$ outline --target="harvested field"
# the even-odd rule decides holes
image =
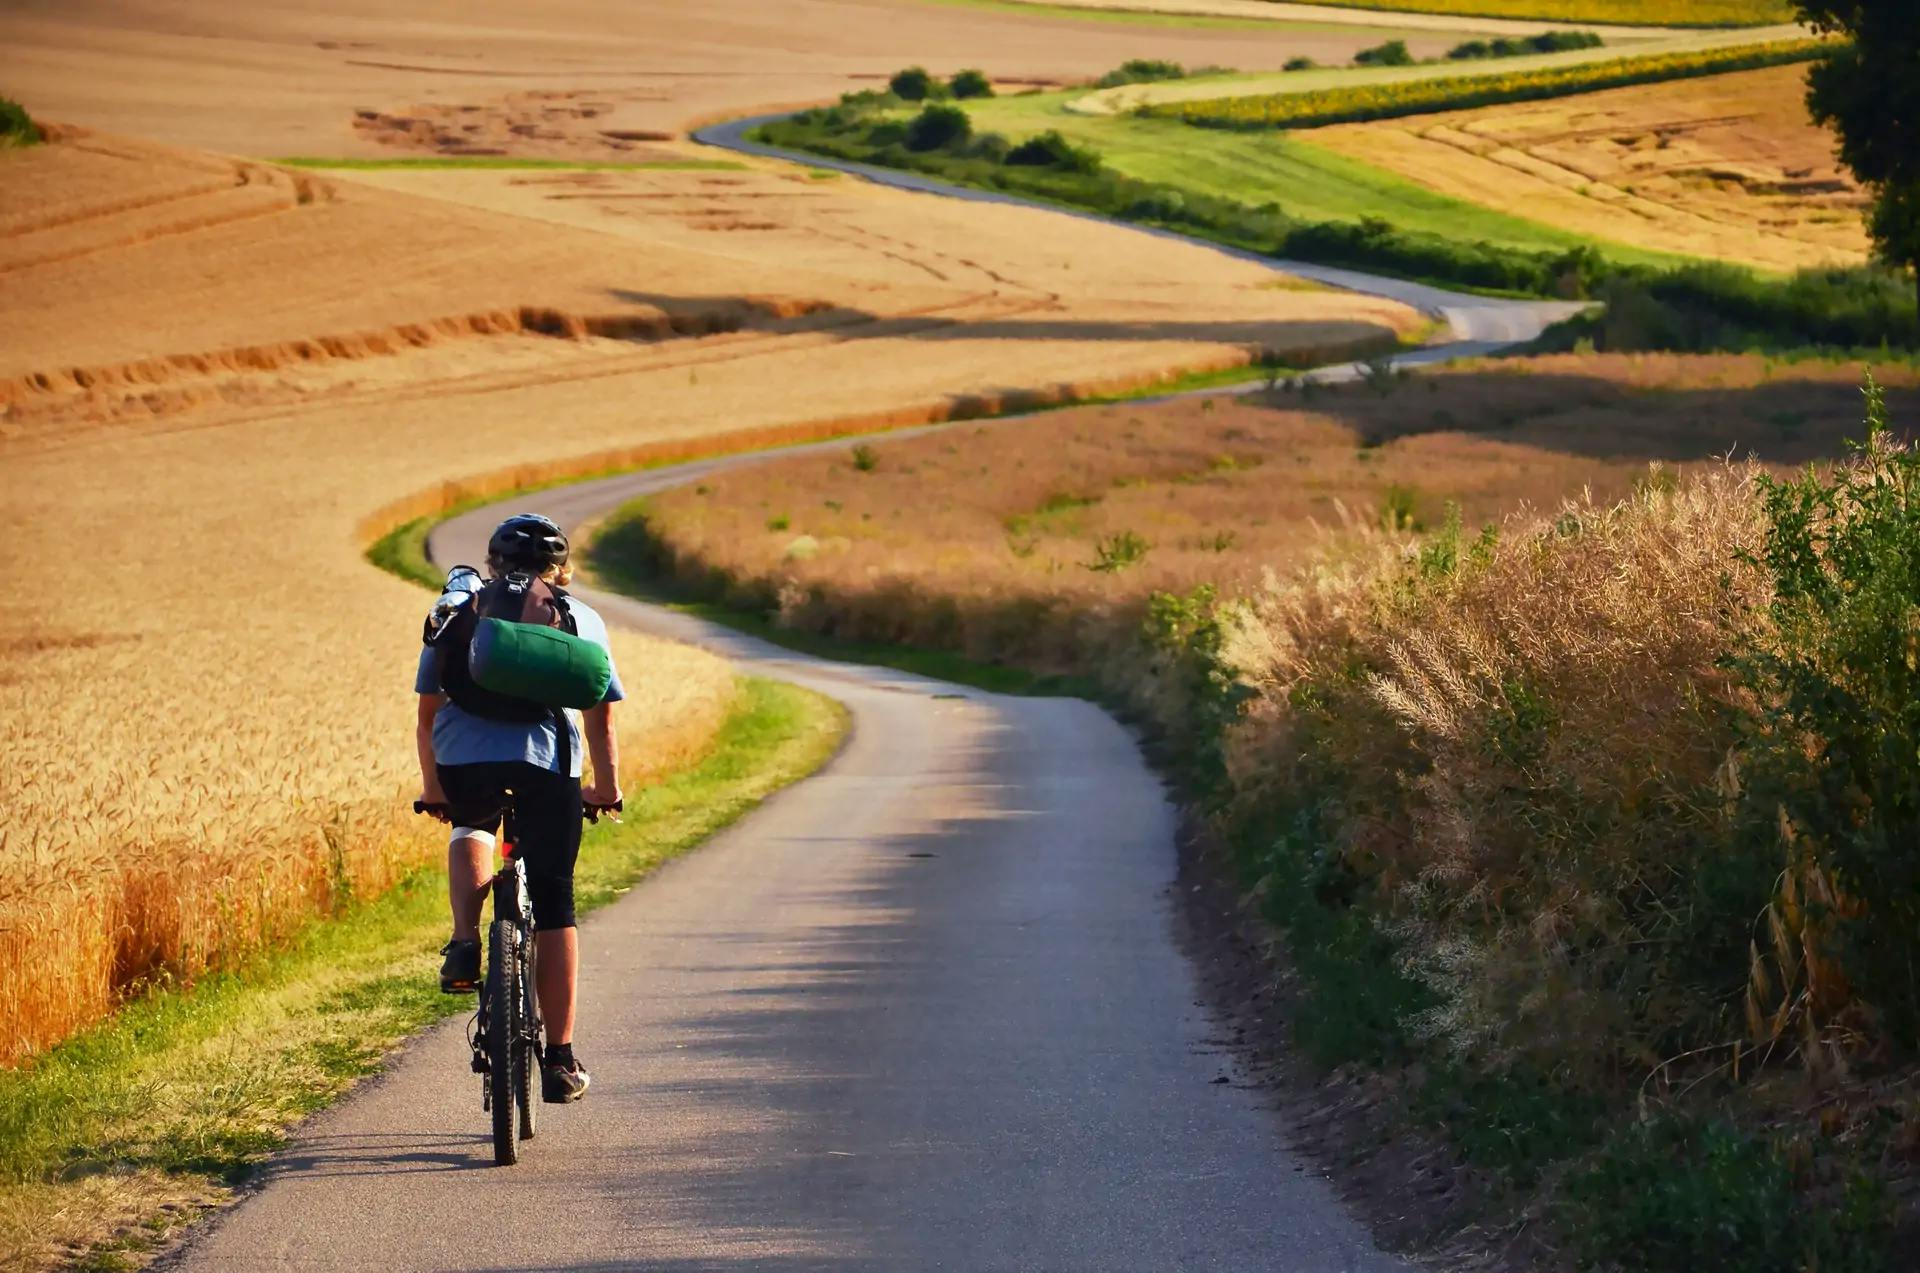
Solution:
[[[1804,67],[1790,66],[1663,84],[1625,88],[1557,100],[1319,129],[1314,142],[1442,193],[1611,241],[1783,270],[1862,262],[1870,249],[1862,222],[1865,195],[1836,159],[1834,137],[1809,119],[1804,104]]]
[[[455,479],[495,473],[494,490],[645,453],[729,435],[782,436],[856,417],[886,424],[989,409],[1007,398],[1241,362],[1261,346],[1348,347],[1419,326],[1415,314],[1384,301],[1270,287],[1272,272],[1203,251],[1017,209],[965,209],[779,168],[571,172],[498,170],[299,174],[68,128],[52,144],[0,154],[0,248],[11,305],[0,311],[0,531],[23,541],[59,528],[62,572],[84,582],[0,623],[0,711],[11,724],[0,959],[45,971],[0,993],[0,1062],[13,1062],[96,1018],[145,979],[222,967],[434,855],[438,835],[403,812],[413,768],[409,679],[423,597],[359,559],[366,536],[456,498]],[[726,669],[707,656],[634,639],[622,645],[631,690],[627,752],[641,773],[669,766],[701,746],[732,698]],[[255,186],[277,193],[258,216],[217,216],[214,193]],[[19,247],[52,231],[78,236],[73,252]],[[164,232],[133,231],[158,206],[180,219]]]
[[[478,0],[429,12],[304,0],[264,7],[193,0],[157,7],[120,0],[33,1],[0,11],[0,46],[7,49],[7,91],[36,115],[242,155],[376,154],[396,140],[410,149],[507,149],[516,154],[573,154],[575,147],[543,135],[562,125],[590,124],[606,153],[641,157],[657,144],[648,135],[680,136],[690,121],[791,103],[806,104],[872,85],[917,59],[939,72],[989,65],[1008,77],[1060,83],[1085,81],[1132,57],[1167,57],[1189,64],[1276,68],[1295,55],[1338,63],[1387,36],[1372,14],[1366,24],[1344,25],[1329,11],[1295,23],[1259,19],[1116,21],[1108,14],[889,0],[718,1],[693,8],[660,0],[574,0],[562,16],[503,0]],[[483,137],[463,133],[462,108],[512,97],[515,118]],[[1435,29],[1404,32],[1420,56],[1436,55],[1485,23],[1440,21]]]
[[[1131,631],[1149,594],[1215,586],[1228,596],[1256,589],[1266,571],[1285,571],[1309,556],[1441,524],[1453,502],[1470,529],[1528,505],[1543,509],[1584,491],[1605,502],[1648,479],[1650,461],[1672,471],[1719,466],[1727,453],[1753,454],[1784,469],[1839,453],[1858,430],[1859,366],[1772,366],[1758,358],[1587,357],[1501,362],[1332,390],[1086,408],[752,468],[652,498],[645,518],[655,567],[697,591],[776,612],[783,623],[844,638],[935,646],[1051,672],[1083,669],[1088,651]],[[1920,405],[1920,376],[1908,370],[1895,378],[1896,419]]]

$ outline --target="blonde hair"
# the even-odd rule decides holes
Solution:
[[[548,567],[539,573],[537,578],[564,589],[571,584],[575,573],[573,563],[567,562]],[[512,568],[490,556],[487,560],[488,573],[495,578],[500,578],[512,572]]]

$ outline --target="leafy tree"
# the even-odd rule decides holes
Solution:
[[[953,96],[958,99],[984,98],[994,96],[994,90],[988,77],[979,69],[965,69],[955,74],[950,81],[950,90]]]
[[[1883,257],[1916,270],[1916,296],[1920,298],[1920,7],[1911,0],[1798,0],[1799,16],[1822,32],[1850,37],[1810,71],[1808,103],[1815,120],[1833,125],[1840,136],[1840,158],[1876,196],[1868,226]]]
[[[966,112],[956,107],[944,105],[929,105],[909,123],[905,140],[909,150],[924,152],[951,147],[967,140],[971,132],[971,121]]]
[[[929,73],[923,68],[915,66],[898,72],[889,80],[889,90],[903,101],[921,101],[927,98],[932,90],[933,80]]]

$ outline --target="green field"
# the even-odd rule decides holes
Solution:
[[[965,102],[977,132],[997,132],[1015,142],[1050,129],[1097,151],[1111,171],[1130,177],[1253,205],[1273,201],[1298,220],[1357,222],[1364,217],[1384,217],[1403,230],[1466,240],[1482,239],[1503,247],[1546,252],[1594,245],[1590,238],[1446,196],[1312,144],[1275,133],[1241,133],[1199,129],[1171,120],[1075,113],[1066,108],[1080,94],[1072,91]],[[1611,258],[1624,263],[1671,265],[1683,259],[1626,245],[1597,244]]]

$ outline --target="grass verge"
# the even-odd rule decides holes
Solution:
[[[631,171],[666,170],[742,170],[744,165],[734,161],[694,159],[651,161],[613,161],[525,158],[509,156],[430,156],[408,157],[335,157],[289,156],[268,161],[285,167],[322,170],[430,170],[454,169]]]
[[[1745,27],[1793,21],[1793,7],[1782,0],[1299,0],[1306,4],[1441,15],[1680,27]]]

